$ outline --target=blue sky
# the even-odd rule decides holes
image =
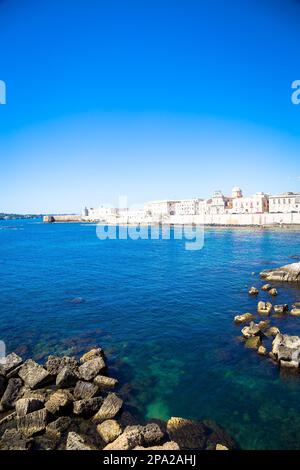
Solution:
[[[84,205],[96,206],[103,202],[115,204],[119,195],[127,195],[130,203],[140,203],[150,199],[209,196],[214,189],[221,189],[228,194],[234,185],[240,185],[248,195],[261,190],[272,193],[288,190],[300,191],[300,107],[291,104],[291,82],[300,78],[299,42],[300,1],[294,0],[213,0],[209,2],[197,0],[43,0],[1,0],[0,5],[0,42],[1,46],[0,77],[7,84],[7,105],[0,105],[0,211],[33,212],[79,212]]]

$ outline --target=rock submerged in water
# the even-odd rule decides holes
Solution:
[[[258,303],[257,312],[261,315],[270,315],[271,312],[273,307],[272,308],[272,304],[269,302],[265,302],[261,301]]]
[[[128,411],[122,411],[124,407],[123,400],[115,393],[109,391],[117,385],[117,380],[101,374],[107,373],[105,358],[102,348],[94,348],[82,357],[80,362],[70,357],[50,356],[43,367],[30,359],[24,363],[21,358],[11,355],[8,366],[5,370],[6,376],[1,375],[1,409],[8,413],[4,418],[0,419],[0,450],[158,450],[201,449],[214,450],[218,447],[223,450],[237,448],[236,443],[220,428],[213,422],[200,422],[178,418],[173,418],[167,423],[160,421],[140,425]],[[8,378],[11,371],[20,376]]]
[[[245,343],[245,347],[249,349],[258,349],[261,344],[261,340],[260,336],[252,336],[248,338]]]
[[[268,355],[267,354],[267,350],[265,346],[261,345],[258,348],[258,354],[264,356]]]
[[[94,383],[99,389],[103,391],[112,389],[116,387],[118,383],[118,381],[117,379],[101,375],[99,375],[94,378]]]
[[[278,327],[274,326],[273,326],[271,327],[270,327],[266,330],[264,332],[265,336],[270,337],[276,337],[277,334],[281,332],[279,331]]]
[[[288,312],[289,309],[288,304],[284,304],[282,305],[274,305],[274,307],[273,307],[276,314],[282,314]]]
[[[269,291],[272,287],[270,284],[266,284],[264,285],[260,288],[264,291]]]
[[[244,337],[247,339],[253,336],[257,336],[261,335],[261,329],[259,325],[260,324],[256,324],[252,321],[249,326],[245,326],[241,331]]]
[[[278,295],[278,292],[276,288],[271,288],[268,292],[272,297],[273,295],[273,297]]]
[[[237,324],[245,323],[249,322],[254,319],[254,315],[250,313],[246,313],[244,314],[238,315],[234,317],[234,322]]]
[[[292,335],[278,333],[273,341],[272,346],[272,354],[276,357],[278,361],[291,361],[299,363],[300,359],[300,337],[296,336],[290,336]]]
[[[249,294],[250,295],[255,296],[259,294],[259,290],[255,287],[251,287],[248,292]]]
[[[298,317],[300,317],[300,308],[294,307],[290,310],[290,315]]]
[[[282,267],[269,270],[261,271],[260,276],[267,281],[290,282],[300,282],[300,262],[296,263],[292,263]]]

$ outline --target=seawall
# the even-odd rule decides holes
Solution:
[[[189,224],[225,226],[255,226],[259,227],[278,226],[300,226],[300,213],[274,214],[276,213],[265,213],[263,214],[239,214],[189,215],[179,216],[175,215],[164,218],[161,223],[166,224],[172,224],[176,225]],[[43,217],[44,223],[75,222],[95,223],[98,220],[93,220],[87,217],[83,217],[80,215],[52,215]],[[130,225],[140,224],[143,225],[157,225],[158,220],[154,220],[148,219],[130,219]],[[113,225],[119,224],[122,225],[129,225],[125,219],[119,218],[111,218],[102,223]]]
[[[46,223],[65,222],[78,222],[82,221],[82,217],[79,215],[57,215],[53,216],[44,216],[43,218],[43,222]]]

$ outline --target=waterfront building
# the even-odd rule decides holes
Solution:
[[[198,199],[184,199],[175,203],[174,207],[175,209],[175,215],[196,215],[198,212]]]
[[[263,213],[268,212],[269,204],[269,197],[262,192],[259,192],[254,195],[250,197],[239,196],[232,199],[232,208],[231,213],[236,214],[259,214]]]
[[[96,208],[88,208],[90,209],[85,208],[83,216],[84,219],[99,221],[104,221],[114,216],[115,218],[117,210],[113,208],[107,206],[101,205],[100,207]]]
[[[176,204],[181,202],[178,200],[159,200],[155,201],[151,201],[145,204],[144,209],[147,214],[154,217],[166,216],[175,215],[176,211]]]
[[[207,212],[207,201],[202,199],[199,199],[197,200],[196,215],[202,215],[202,216],[206,214]]]
[[[219,190],[214,192],[212,198],[207,201],[207,214],[212,215],[219,215],[228,213],[229,211],[232,207],[232,198],[224,196],[222,192]]]
[[[274,195],[269,197],[269,213],[300,213],[300,193],[287,192],[278,195]]]
[[[241,198],[243,197],[243,194],[241,188],[240,188],[236,186],[232,190],[232,199]]]

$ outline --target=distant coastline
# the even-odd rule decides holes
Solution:
[[[24,214],[6,213],[0,213],[0,220],[8,220],[27,219],[32,219],[43,218],[43,214]]]

